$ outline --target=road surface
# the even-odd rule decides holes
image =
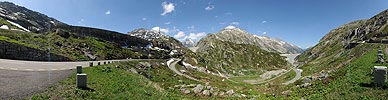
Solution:
[[[0,59],[0,69],[9,70],[31,71],[39,71],[58,70],[62,70],[75,69],[77,65],[80,65],[84,67],[89,67],[89,63],[92,62],[93,62],[94,66],[96,66],[98,61],[102,66],[104,63],[104,62],[108,63],[108,61],[110,62],[115,61],[130,61],[147,60],[145,59],[130,59],[114,60],[95,61],[90,61],[74,62],[51,62],[33,61],[28,61],[16,60]]]
[[[14,100],[12,99],[18,100],[31,97],[34,94],[43,92],[47,89],[53,84],[56,84],[58,81],[66,79],[72,72],[72,70],[51,71],[50,72],[46,71],[25,71],[9,70],[5,70],[1,69],[0,72],[0,100],[10,100],[8,99]]]
[[[283,54],[281,55],[287,57],[286,61],[287,60],[288,61],[294,66],[293,71],[297,72],[296,73],[296,76],[291,80],[281,84],[287,85],[293,83],[299,79],[300,79],[302,70],[300,69],[298,69],[298,64],[297,66],[294,62],[296,61],[293,59],[296,59],[294,58],[300,54]]]
[[[192,77],[182,73],[175,68],[177,67],[175,67],[178,61],[179,63],[180,59],[170,59],[173,61],[169,61],[167,62],[169,69],[170,69],[176,73],[177,74],[181,76],[183,76],[187,78],[195,81],[200,81]]]

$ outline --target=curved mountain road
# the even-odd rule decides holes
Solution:
[[[187,78],[195,81],[199,81],[199,80],[185,74],[184,74],[177,70],[175,66],[176,66],[177,62],[179,62],[180,59],[172,59],[167,62],[168,68],[175,72],[177,74],[181,76],[183,76]]]
[[[296,56],[300,55],[298,54],[283,54],[281,55],[287,57],[287,58],[286,60],[290,62],[288,63],[290,63],[294,66],[293,71],[297,72],[296,73],[296,76],[292,79],[291,80],[284,83],[281,84],[287,85],[293,83],[299,79],[300,79],[302,71],[301,69],[298,69],[298,65],[297,65],[293,62],[295,62],[294,58],[295,60]]]
[[[298,67],[294,67],[293,70],[294,71],[296,72],[296,76],[291,80],[284,83],[281,84],[287,85],[293,83],[298,80],[301,76],[301,74],[302,70],[297,68]]]

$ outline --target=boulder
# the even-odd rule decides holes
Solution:
[[[312,78],[308,76],[308,77],[305,78],[301,81],[304,83],[310,83],[312,80]]]
[[[305,83],[300,86],[305,88],[306,87],[312,86],[311,85],[311,83]]]
[[[211,94],[209,90],[205,90],[201,93],[205,96],[210,96]]]
[[[224,96],[225,94],[225,92],[221,92],[220,91],[219,96]]]
[[[229,95],[230,95],[230,96],[234,94],[234,93],[233,89],[230,90],[225,93]]]
[[[203,67],[199,67],[198,70],[200,72],[206,73],[206,69]]]
[[[203,89],[205,87],[200,84],[199,84],[194,88],[192,89],[195,94],[200,93]]]

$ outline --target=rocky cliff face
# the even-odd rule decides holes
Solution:
[[[300,48],[296,46],[286,42],[279,39],[274,39],[267,37],[254,35],[247,32],[238,28],[226,28],[228,29],[224,29],[219,32],[215,34],[213,34],[214,38],[215,39],[223,41],[226,41],[238,44],[244,44],[253,45],[257,46],[262,49],[270,52],[283,53],[293,53],[291,54],[300,53],[304,51]],[[205,37],[199,41],[197,47],[199,47],[199,50],[202,50],[207,48],[209,43],[205,43],[214,39],[207,38],[211,36],[206,36],[208,37]]]

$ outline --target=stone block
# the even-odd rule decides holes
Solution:
[[[77,74],[77,78],[76,82],[77,88],[87,88],[87,74],[83,73],[84,74]]]
[[[373,71],[374,77],[374,85],[377,86],[382,86],[384,85],[386,81],[387,67],[385,66],[374,66],[374,73]]]
[[[78,65],[76,66],[77,74],[81,74],[82,72],[82,66],[80,65]]]

